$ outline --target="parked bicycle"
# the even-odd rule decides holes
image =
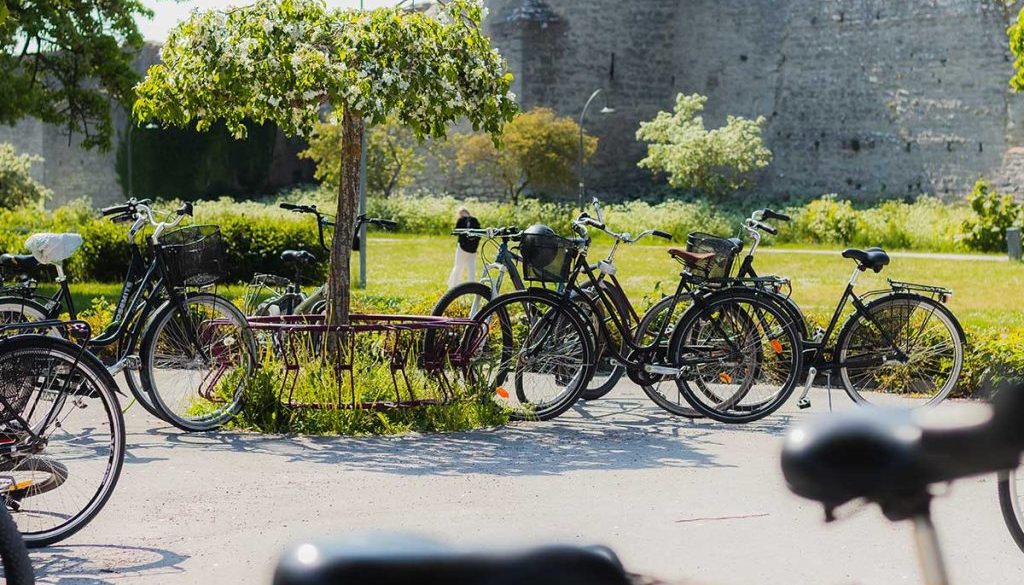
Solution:
[[[110,350],[109,370],[114,376],[122,372],[133,395],[149,412],[184,430],[199,431],[217,428],[239,411],[245,381],[255,367],[255,343],[243,315],[228,299],[205,290],[222,276],[223,266],[222,244],[218,227],[197,225],[177,227],[193,211],[190,202],[181,206],[169,222],[157,221],[148,201],[132,199],[121,205],[105,208],[101,213],[116,223],[131,223],[127,236],[131,258],[111,324],[95,338],[88,340],[87,347],[95,351]],[[72,321],[79,317],[62,263],[83,244],[79,234],[36,234],[25,243],[32,255],[10,257],[21,269],[30,270],[44,264],[56,268],[58,289],[51,297],[15,295],[0,298],[0,319],[4,322],[29,322],[54,320],[66,313]],[[153,230],[149,240],[152,251],[147,260],[138,242],[140,233],[150,226]]]
[[[432,315],[459,318],[474,318],[488,301],[497,297],[505,286],[507,276],[512,290],[524,290],[528,287],[517,267],[523,260],[511,244],[518,242],[523,232],[516,227],[474,229],[462,228],[453,230],[452,235],[462,235],[485,239],[480,254],[483,260],[483,274],[480,282],[468,282],[459,284],[445,292],[432,309]],[[593,376],[581,394],[581,398],[588,400],[600,398],[609,392],[621,378],[624,369],[615,363],[604,349],[604,345],[600,341],[596,347],[597,362]],[[629,323],[635,323],[639,318],[628,303],[622,303],[617,290],[607,287],[606,293],[614,299]],[[601,305],[581,304],[581,309],[587,312],[593,307],[598,313],[586,315],[596,329],[596,321],[609,319]],[[589,283],[585,283],[575,294],[583,293],[593,299],[596,295]],[[496,249],[493,260],[487,261],[487,249],[492,246]],[[610,264],[615,252],[614,246],[605,262]],[[597,213],[601,213],[596,197],[593,202]],[[562,283],[554,283],[556,290]],[[602,280],[598,286],[607,286]]]
[[[292,266],[293,273],[290,278],[269,274],[256,274],[247,288],[243,302],[245,314],[255,316],[268,316],[302,314],[319,314],[325,312],[327,293],[326,285],[322,285],[308,295],[302,289],[303,273],[318,262],[317,256],[307,250],[284,250],[279,257],[282,263]],[[330,249],[326,241],[325,229],[335,227],[333,216],[319,211],[315,205],[302,205],[283,203],[279,207],[296,213],[313,215],[316,220],[319,246],[322,252],[329,257]],[[361,245],[360,235],[364,226],[371,225],[386,229],[392,229],[398,226],[396,221],[361,214],[356,218],[354,231],[353,250],[358,251]]]
[[[74,339],[89,335],[88,325],[83,322],[42,321],[1,326],[0,333],[20,332],[24,334],[0,339],[0,480],[0,497],[28,546],[46,546],[64,539],[82,529],[104,506],[118,481],[125,454],[125,435],[124,422],[116,394],[118,389],[111,375],[99,360]],[[64,337],[30,333],[41,328],[62,330]]]
[[[878,504],[890,521],[913,521],[924,580],[928,585],[948,585],[949,581],[931,515],[932,485],[948,483],[971,476],[1013,469],[1018,465],[1024,446],[1024,428],[1020,425],[1024,412],[1024,385],[1005,390],[996,401],[994,409],[979,405],[955,422],[947,414],[932,410],[886,410],[858,411],[825,417],[789,432],[782,456],[782,470],[793,493],[823,504],[828,521],[836,520],[836,510],[849,502],[860,500]]]
[[[632,243],[650,235],[670,236],[652,229],[635,236],[610,231],[603,223],[583,213],[572,223],[578,238],[567,241],[545,226],[534,226],[522,233],[521,248],[525,280],[562,284],[558,292],[535,287],[498,296],[481,311],[477,319],[489,324],[488,335],[478,342],[477,357],[482,377],[519,417],[553,418],[571,407],[587,383],[597,361],[596,346],[602,342],[613,360],[638,380],[648,376],[672,376],[684,395],[704,394],[713,405],[706,414],[724,422],[744,422],[765,416],[780,406],[793,390],[800,367],[799,336],[779,306],[777,298],[754,288],[728,287],[716,290],[703,289],[706,278],[696,274],[719,260],[717,256],[672,249],[668,252],[686,265],[673,298],[693,300],[674,329],[665,352],[662,347],[669,326],[666,321],[653,335],[653,341],[644,344],[636,342],[617,299],[628,299],[616,280],[607,277],[615,269],[612,263],[587,264],[588,227],[603,231],[618,243]],[[671,413],[675,406],[656,394],[648,396]],[[593,299],[576,282],[581,279],[591,287]],[[700,412],[701,399],[686,398]],[[608,315],[608,319],[591,320],[597,314]]]

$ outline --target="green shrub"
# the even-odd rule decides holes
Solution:
[[[40,157],[31,155],[19,155],[13,146],[8,143],[0,143],[0,207],[8,209],[28,205],[38,206],[51,197],[52,192],[33,178],[30,173],[32,164],[44,160]]]
[[[963,223],[963,240],[969,248],[980,251],[997,252],[1006,250],[1006,230],[1011,227],[1022,225],[1022,206],[1016,203],[1011,195],[998,193],[987,181],[979,178],[968,198],[968,203],[973,214]]]
[[[985,330],[967,331],[967,343],[964,369],[955,396],[987,398],[992,389],[1005,381],[1024,381],[1024,329],[1007,331]]]
[[[810,202],[802,208],[789,211],[793,221],[789,224],[782,227],[782,241],[848,245],[857,233],[859,224],[857,212],[849,201],[839,199],[837,195],[831,194]]]

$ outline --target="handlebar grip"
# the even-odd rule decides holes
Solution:
[[[792,220],[790,216],[770,209],[765,209],[763,213],[764,219],[773,220],[788,221]]]
[[[658,230],[652,230],[652,235],[663,238],[663,239],[672,240],[673,238],[672,234],[664,231]]]
[[[288,203],[282,203],[278,206],[282,209],[293,211],[297,210],[301,208],[299,205]]]
[[[175,212],[179,216],[193,216],[194,207],[191,202],[186,202]]]
[[[398,226],[398,222],[393,220],[385,219],[376,219],[371,221],[380,227],[389,228],[393,228]]]
[[[124,204],[102,208],[101,212],[102,216],[106,217],[114,215],[119,215],[131,211],[131,207],[128,205],[122,205]]]
[[[759,227],[764,231],[772,235],[777,235],[779,231],[775,228],[769,225],[761,223]]]

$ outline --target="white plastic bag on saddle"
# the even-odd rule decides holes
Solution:
[[[71,256],[83,243],[83,239],[78,233],[65,233],[61,234],[47,233],[39,233],[31,236],[27,239],[25,245],[28,250],[41,264],[59,264]]]

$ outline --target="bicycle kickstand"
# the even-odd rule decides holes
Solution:
[[[811,402],[808,395],[817,373],[817,369],[813,366],[808,369],[808,375],[801,395],[797,403],[798,409],[805,409],[811,407]]]

